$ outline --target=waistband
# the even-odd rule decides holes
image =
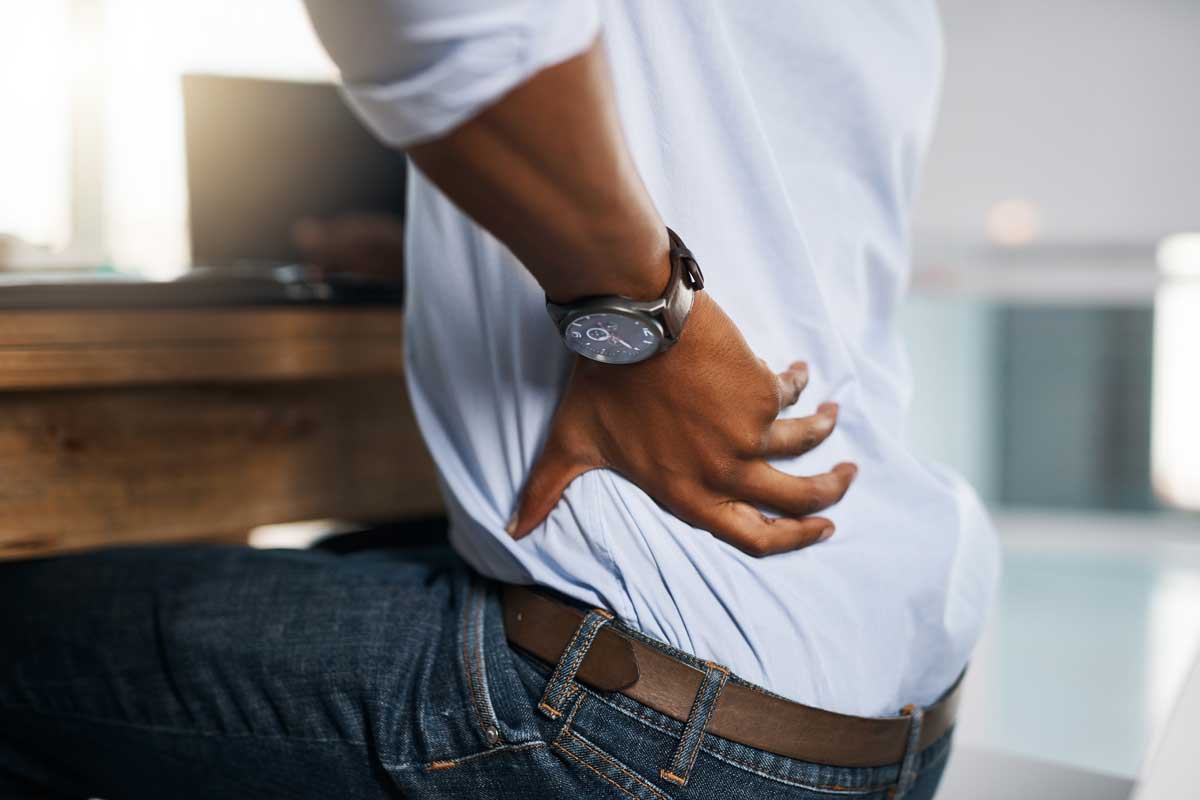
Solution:
[[[861,717],[837,713],[793,702],[730,675],[705,728],[708,733],[747,746],[797,760],[847,767],[877,767],[899,763],[941,738],[953,726],[961,694],[962,677],[935,703],[923,709],[919,730],[913,731],[913,705],[890,717]],[[619,693],[685,724],[706,675],[706,670],[670,653],[669,648],[614,622],[600,627],[575,674],[581,683],[601,691]],[[550,664],[556,664],[573,642],[587,613],[528,587],[506,586],[503,592],[504,621],[508,642]],[[910,733],[916,733],[916,742],[910,741]],[[711,668],[725,668],[697,661]]]

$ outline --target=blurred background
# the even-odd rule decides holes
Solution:
[[[974,664],[960,736],[970,743],[1130,777],[1137,773],[1200,646],[1200,143],[1200,4],[1190,0],[942,1],[948,64],[941,115],[916,216],[913,294],[904,318],[915,381],[910,436],[919,453],[964,472],[995,512],[1006,558],[1000,601]],[[0,0],[0,137],[0,288],[75,278],[168,281],[199,264],[276,266],[298,260],[296,221],[357,210],[401,219],[404,168],[355,126],[330,84],[336,77],[296,0],[172,0]],[[359,155],[297,175],[285,153],[337,146]],[[260,541],[289,541],[275,529]]]

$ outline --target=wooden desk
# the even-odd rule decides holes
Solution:
[[[435,472],[413,420],[403,381],[401,315],[395,308],[246,308],[223,310],[6,311],[0,314],[0,559],[123,543],[239,538],[259,524],[329,517],[368,521],[437,514],[442,509]]]

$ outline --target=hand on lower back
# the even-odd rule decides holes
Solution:
[[[804,364],[796,364],[777,375],[752,353],[735,325],[708,295],[700,292],[684,333],[674,349],[634,365],[606,365],[578,358],[541,454],[531,470],[508,532],[521,539],[543,521],[573,478],[591,469],[606,468],[619,472],[680,519],[709,532],[752,555],[763,555],[805,547],[833,534],[830,520],[813,515],[839,501],[855,477],[856,467],[841,463],[830,472],[808,477],[793,476],[768,465],[767,459],[800,455],[826,440],[836,424],[837,406],[824,403],[813,417],[777,420],[780,411],[796,401],[808,377]],[[759,511],[760,506],[784,516],[770,518]]]

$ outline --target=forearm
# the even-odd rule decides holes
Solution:
[[[409,152],[420,170],[468,215],[508,246],[556,302],[607,293],[643,300],[662,296],[670,279],[669,242],[665,227],[635,167],[620,125],[609,68],[598,35],[597,4],[583,0],[306,0],[321,38],[341,68],[350,100],[382,139]],[[797,548],[829,537],[833,524],[812,514],[837,502],[855,476],[851,464],[811,477],[793,476],[773,468],[767,460],[801,455],[833,431],[837,408],[829,404],[810,417],[777,420],[778,412],[797,401],[808,370],[799,362],[777,375],[751,351],[738,328],[704,292],[687,312],[687,332],[669,349],[621,367],[578,357],[538,458],[527,477],[508,533],[519,538],[540,525],[572,479],[598,467],[620,473],[677,516],[755,555]],[[602,342],[609,330],[598,320],[593,330]],[[788,516],[766,518],[762,507]]]
[[[565,300],[593,294],[618,294],[647,299],[660,295],[669,277],[666,230],[635,168],[620,127],[607,62],[598,41],[584,54],[539,72],[486,110],[444,137],[412,147],[409,152],[417,166],[466,213],[508,246],[555,300]]]
[[[419,168],[458,206],[509,247],[555,300],[563,301],[590,294],[620,294],[640,298],[657,297],[667,285],[668,271],[666,231],[632,162],[618,119],[608,65],[598,38],[598,9],[591,0],[430,0],[305,0],[318,35],[339,67],[352,103],[381,138],[408,151]]]

